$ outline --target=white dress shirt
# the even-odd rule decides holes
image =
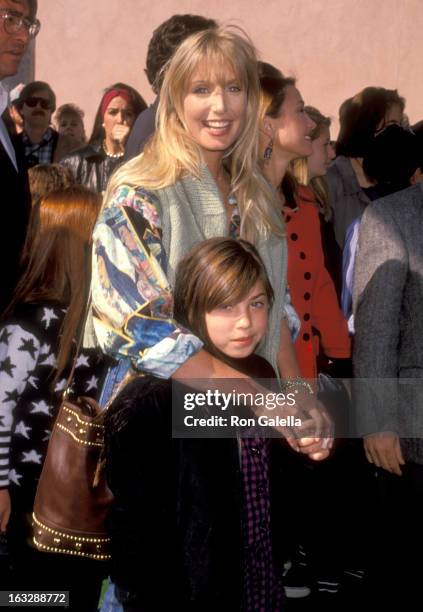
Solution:
[[[0,141],[17,171],[18,171],[17,163],[16,158],[15,151],[11,141],[10,136],[1,116],[8,105],[8,93],[0,81]]]

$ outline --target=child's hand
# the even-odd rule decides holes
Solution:
[[[311,460],[318,461],[323,460],[327,458],[330,454],[330,450],[333,444],[333,438],[302,438],[298,440],[299,451],[303,453],[308,455]]]
[[[317,399],[316,395],[305,393],[296,398],[296,405],[299,417],[302,423],[300,427],[293,429],[297,445],[292,447],[299,452],[306,454],[314,461],[319,461],[327,458],[334,443],[333,434],[333,423],[323,404]]]

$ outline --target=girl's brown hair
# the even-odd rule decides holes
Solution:
[[[212,238],[195,246],[179,263],[176,272],[174,295],[174,318],[182,325],[186,327],[198,336],[204,342],[206,349],[217,355],[217,351],[212,344],[207,331],[205,315],[218,306],[228,304],[235,304],[244,299],[258,281],[262,281],[270,304],[272,303],[274,294],[263,263],[255,247],[247,241],[227,238]]]
[[[57,358],[56,380],[68,363],[86,305],[90,280],[90,269],[89,246],[93,229],[101,203],[101,197],[82,186],[75,186],[67,189],[53,192],[33,207],[30,218],[29,227],[22,260],[23,273],[17,286],[9,311],[18,303],[31,302],[53,301],[67,309],[63,322]]]
[[[55,191],[66,189],[74,184],[74,178],[71,170],[67,167],[57,163],[51,164],[39,164],[29,169],[28,174],[32,206],[39,204],[40,200]]]

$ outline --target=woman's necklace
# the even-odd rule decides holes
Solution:
[[[112,158],[119,158],[123,157],[124,153],[124,151],[122,151],[116,154],[113,154],[108,151],[106,144],[106,140],[103,140],[103,142],[102,146],[105,153],[107,157]]]

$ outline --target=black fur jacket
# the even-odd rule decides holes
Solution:
[[[116,585],[118,597],[126,610],[151,611],[162,610],[235,611],[240,609],[242,581],[241,480],[238,444],[236,439],[172,439],[172,382],[147,376],[137,378],[128,384],[115,400],[106,415],[106,466],[108,483],[116,499],[109,517],[112,540],[112,578]]]

